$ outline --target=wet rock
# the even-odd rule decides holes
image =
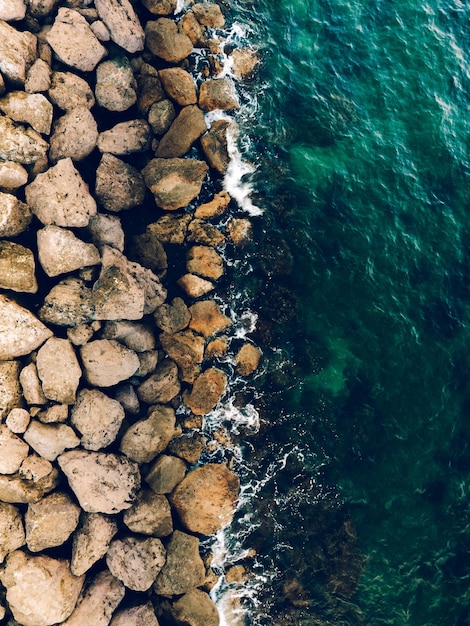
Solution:
[[[179,27],[190,39],[194,47],[208,48],[209,37],[207,29],[198,21],[193,11],[189,10],[184,14],[179,23]]]
[[[144,200],[146,187],[142,176],[137,169],[114,156],[106,153],[102,157],[96,172],[96,195],[101,205],[109,211],[116,212],[129,209],[142,204]]]
[[[117,612],[114,616],[109,626],[159,626],[158,622],[151,603],[149,603],[125,609]]]
[[[113,340],[104,339],[92,341],[81,347],[81,355],[83,366],[85,370],[85,375],[90,385],[98,387],[109,387],[117,384],[131,377],[139,367],[139,361],[135,352],[127,348],[121,344]]]
[[[237,48],[233,50],[229,56],[232,66],[232,70],[235,77],[241,79],[245,79],[251,77],[260,60],[255,50],[247,49],[243,49]]]
[[[23,0],[8,0],[0,3],[0,20],[8,21],[17,21],[21,20],[25,17],[26,13],[26,6]]]
[[[152,105],[149,111],[148,117],[148,121],[152,128],[153,132],[157,135],[162,135],[167,132],[176,116],[176,113],[173,105],[170,101],[165,99]]]
[[[0,502],[0,563],[3,563],[7,555],[21,547],[25,544],[25,533],[23,525],[22,516],[20,510],[16,507],[10,504]]]
[[[36,364],[33,362],[22,368],[19,379],[21,386],[24,398],[27,404],[32,405],[39,405],[46,404],[47,400],[44,395],[37,371]]]
[[[206,441],[204,435],[201,433],[196,431],[190,433],[184,434],[179,437],[172,439],[168,447],[169,452],[183,459],[190,465],[194,465],[199,459],[205,447]]]
[[[6,237],[15,236],[26,230],[31,221],[32,217],[31,210],[28,205],[19,200],[11,194],[0,192],[0,237]]]
[[[18,408],[12,408],[9,412],[5,422],[10,431],[16,434],[21,434],[25,432],[28,426],[30,421],[30,417],[29,413],[26,409]]]
[[[136,83],[132,69],[126,56],[121,56],[111,60],[102,62],[97,68],[96,73],[96,82],[95,93],[99,105],[111,111],[123,112],[132,106],[137,100],[136,87]]]
[[[74,448],[78,446],[80,441],[70,426],[63,424],[43,424],[33,419],[24,434],[24,440],[41,456],[49,461],[53,461],[66,450]]]
[[[59,456],[58,461],[60,467],[67,477],[70,486],[77,498],[83,510],[91,513],[96,512],[100,513],[113,514],[128,508],[132,505],[140,486],[140,473],[137,465],[124,456],[108,453],[77,451],[70,451]]]
[[[98,213],[90,219],[88,226],[88,230],[91,235],[93,243],[100,249],[105,246],[111,246],[122,252],[124,249],[124,232],[119,217]]]
[[[192,52],[193,44],[187,35],[179,32],[177,24],[173,20],[163,17],[153,21],[148,21],[145,30],[146,45],[152,54],[165,60],[172,63],[178,63],[187,57]]]
[[[222,119],[213,122],[208,132],[201,137],[201,146],[210,167],[214,169],[221,174],[225,174],[227,170],[230,159],[228,150],[227,135],[228,129],[232,127],[235,123]]]
[[[23,85],[26,78],[26,71],[36,58],[37,39],[32,33],[19,31],[4,21],[0,19],[0,72],[10,81],[16,85]]]
[[[88,187],[74,166],[71,158],[64,158],[44,173],[38,175],[32,183],[26,187],[26,199],[33,212],[44,225],[53,224],[64,227],[83,227],[87,225],[91,217],[96,214],[97,209],[95,201],[89,192]]]
[[[156,326],[168,334],[173,334],[178,331],[183,330],[188,326],[191,316],[188,308],[183,299],[176,297],[169,303],[165,303],[156,309],[154,316]]]
[[[187,206],[200,192],[208,168],[205,162],[194,159],[171,158],[167,159],[155,158],[150,161],[142,171],[147,186],[154,195],[157,206],[165,210],[174,210]]]
[[[77,106],[66,113],[55,122],[52,135],[50,141],[50,146],[49,157],[53,163],[69,157],[76,161],[82,160],[90,154],[94,149],[98,140],[98,131],[96,122],[88,107],[84,106]]]
[[[229,238],[233,244],[240,247],[246,244],[252,240],[252,224],[250,220],[242,218],[231,218],[227,225],[227,233]]]
[[[148,324],[120,320],[116,321],[107,322],[103,330],[102,335],[102,339],[114,339],[120,342],[130,349],[140,353],[154,350],[156,346],[156,340],[152,329]]]
[[[183,524],[189,531],[205,535],[210,535],[226,525],[232,520],[238,496],[240,482],[237,476],[228,469],[225,465],[209,463],[190,471],[170,496],[170,502],[177,512]]]
[[[199,554],[199,539],[192,535],[176,530],[173,533],[167,546],[167,556],[166,561],[153,586],[154,591],[159,595],[170,597],[174,595],[181,595],[203,584],[205,579],[205,569],[204,564]]]
[[[73,539],[71,565],[71,572],[76,576],[80,576],[86,572],[98,561],[106,554],[112,539],[117,531],[117,524],[113,519],[99,513],[86,513],[82,525],[76,532]]]
[[[231,199],[227,191],[222,191],[216,194],[215,194],[212,200],[197,207],[194,214],[195,218],[206,219],[210,219],[224,214],[229,204]]]
[[[38,93],[30,94],[23,91],[13,91],[0,99],[0,110],[16,122],[23,122],[28,124],[39,133],[48,135],[51,129],[53,114],[53,108],[51,103],[46,99],[44,95]]]
[[[88,450],[97,451],[108,446],[116,439],[125,416],[124,410],[120,403],[97,389],[82,389],[78,395],[77,401],[72,409],[71,416],[71,423],[78,430],[81,435],[81,445]]]
[[[100,43],[94,34],[85,18],[79,13],[72,9],[61,7],[50,30],[46,35],[46,39],[60,61],[83,72],[91,72],[107,53],[106,49]]]
[[[18,471],[24,459],[28,456],[29,446],[12,432],[10,430],[5,424],[0,424],[0,474],[13,474]]]
[[[167,255],[163,246],[159,239],[157,238],[152,229],[148,226],[145,232],[132,238],[132,242],[131,255],[142,265],[161,277],[165,272],[168,267],[168,262]]]
[[[111,573],[124,583],[126,587],[134,591],[145,591],[149,589],[165,563],[166,554],[162,542],[157,538],[139,539],[132,537],[126,537],[112,542],[106,556],[106,562]]]
[[[237,373],[242,376],[248,376],[254,372],[258,367],[262,355],[261,350],[252,344],[248,343],[245,343],[236,354],[235,359],[235,368]]]
[[[114,611],[120,603],[125,594],[124,585],[109,572],[105,570],[96,575],[78,602],[71,616],[64,622],[64,626],[82,626],[85,624],[93,624],[93,626],[108,626]]]
[[[181,387],[178,377],[178,369],[176,363],[169,359],[164,359],[157,367],[156,371],[143,381],[137,389],[137,393],[139,400],[147,404],[168,403],[180,392]]]
[[[197,105],[191,105],[183,108],[159,143],[158,147],[155,153],[157,157],[168,158],[181,157],[186,154],[195,142],[207,129],[204,115]]]
[[[221,78],[219,79],[210,79],[202,83],[200,87],[199,98],[199,105],[204,111],[221,110],[233,110],[239,108],[239,104],[233,83],[229,78]]]
[[[70,72],[61,72],[57,71],[52,73],[51,86],[48,91],[48,95],[54,104],[65,111],[69,111],[77,107],[83,107],[92,108],[95,103],[95,98],[93,92],[87,82],[82,78]]]
[[[32,313],[4,295],[0,294],[0,360],[11,360],[19,356],[25,355],[34,350],[52,336],[52,332],[37,319]]]
[[[185,462],[180,458],[174,456],[162,454],[158,458],[144,479],[147,483],[156,494],[170,494],[174,489],[183,479],[186,473],[187,467]]]
[[[49,146],[37,131],[15,123],[12,119],[6,116],[0,116],[0,135],[2,139],[0,146],[0,159],[27,165],[32,164],[41,159],[44,159]]]
[[[4,161],[0,163],[0,188],[1,188],[7,191],[15,190],[25,185],[28,180],[28,174],[26,169],[18,163],[10,161]]]
[[[48,91],[51,84],[51,69],[48,63],[46,63],[42,58],[37,58],[28,70],[25,85],[25,91],[28,93],[38,93]]]
[[[184,242],[189,224],[191,221],[191,216],[188,214],[179,215],[167,214],[161,217],[158,221],[148,225],[147,229],[150,234],[165,243],[180,244]]]
[[[231,325],[231,320],[221,312],[219,305],[213,300],[198,301],[189,308],[191,316],[189,327],[194,331],[201,334],[207,338],[214,334],[223,331]]]
[[[44,394],[48,399],[65,404],[74,404],[76,397],[76,393],[82,373],[77,357],[71,343],[66,339],[51,337],[45,343],[39,350],[37,354],[37,368],[39,377],[41,381]]]
[[[206,370],[201,374],[197,378],[194,382],[191,392],[186,392],[183,396],[183,402],[196,415],[205,415],[217,405],[225,391],[227,378],[224,372],[213,367]]]
[[[219,5],[214,3],[205,3],[194,3],[191,8],[196,18],[201,24],[210,28],[223,28],[225,25],[225,19]]]
[[[43,269],[48,276],[53,277],[88,266],[92,266],[100,263],[100,255],[98,249],[92,244],[86,243],[77,237],[72,231],[53,225],[49,225],[37,232],[38,252],[39,260]]]
[[[95,0],[95,6],[98,12],[100,18],[108,28],[112,40],[118,45],[128,52],[134,53],[143,49],[144,45],[144,32],[136,15],[132,5],[128,0]]]
[[[101,152],[105,153],[107,152],[116,155],[126,155],[147,150],[150,144],[151,134],[150,125],[144,120],[137,119],[118,123],[114,127],[99,134],[98,141],[98,147]]]
[[[188,273],[178,279],[177,283],[190,298],[198,298],[212,291],[215,287],[213,283],[194,274]]]
[[[227,354],[229,345],[228,344],[228,339],[225,335],[224,337],[215,338],[208,343],[205,350],[205,359],[219,358],[224,356]]]
[[[199,366],[203,359],[204,351],[204,339],[200,336],[189,330],[184,330],[173,334],[163,333],[160,336],[160,341],[163,349],[168,355],[179,367],[182,379],[187,382],[193,382],[199,371]]]
[[[46,322],[61,326],[69,326],[74,327],[84,323],[90,322],[93,318],[94,307],[91,301],[91,290],[87,288],[81,280],[74,278],[70,278],[59,282],[46,296],[42,307],[39,312],[40,319]]]
[[[176,419],[174,410],[170,407],[159,405],[152,406],[146,418],[138,421],[129,428],[124,434],[121,440],[120,451],[134,461],[141,463],[145,463],[149,462],[159,453],[163,451],[174,434]]]
[[[26,544],[31,552],[39,552],[43,550],[61,545],[66,542],[77,526],[81,509],[72,502],[69,496],[62,492],[56,492],[45,497],[38,502],[29,504],[28,508],[25,514]]]
[[[186,71],[178,67],[164,69],[159,71],[159,76],[166,93],[171,98],[179,105],[183,107],[197,103],[197,97],[195,84],[191,75]]]
[[[29,249],[19,244],[8,241],[0,241],[0,288],[13,290],[17,292],[36,293],[38,288],[35,273],[35,262],[33,252]]]
[[[197,589],[194,589],[185,594],[172,605],[170,613],[174,620],[179,624],[184,624],[190,626],[219,626],[220,620],[217,608],[208,595],[208,594]]]
[[[222,232],[215,227],[204,220],[198,219],[193,219],[189,225],[187,236],[187,242],[216,247],[224,243],[225,237]]]
[[[173,532],[173,525],[170,505],[166,497],[149,490],[142,490],[131,508],[125,511],[123,515],[123,522],[131,531],[135,533],[157,537],[165,537],[169,535]]]
[[[0,574],[1,583],[7,588],[6,598],[15,620],[24,626],[50,626],[64,621],[72,613],[84,583],[84,577],[76,577],[71,574],[68,561],[55,559],[44,555],[30,556],[18,549],[9,555],[4,569]]]
[[[211,247],[207,246],[193,246],[188,251],[186,264],[188,272],[213,280],[218,280],[224,273],[224,264],[222,259],[218,253]]]

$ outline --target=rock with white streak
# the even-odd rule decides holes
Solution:
[[[31,552],[39,552],[43,550],[61,545],[66,542],[77,526],[79,521],[80,509],[65,492],[54,492],[36,503],[30,503],[25,515],[26,544]]]
[[[49,157],[51,161],[56,162],[62,159],[69,157],[75,161],[79,161],[90,155],[97,143],[98,137],[98,131],[96,122],[92,114],[87,106],[78,106],[67,112],[55,122],[53,129],[53,133],[50,139],[50,146]]]
[[[171,537],[167,547],[167,558],[165,564],[156,580],[153,589],[159,595],[170,597],[174,595],[180,595],[185,593],[196,587],[201,586],[204,582],[206,575],[204,564],[199,553],[199,538],[177,530],[175,530]]]
[[[72,410],[71,417],[71,423],[81,434],[81,444],[85,449],[96,451],[108,446],[116,439],[125,416],[124,410],[121,404],[97,389],[83,389],[78,394],[77,401]]]
[[[145,37],[142,27],[129,0],[95,0],[95,6],[101,19],[107,27],[110,33],[111,39],[122,48],[131,53],[143,50]]]
[[[85,80],[71,72],[61,72],[57,71],[52,73],[51,85],[48,92],[49,97],[54,104],[63,110],[69,111],[77,107],[84,106],[91,109],[95,103],[95,98],[92,90]]]
[[[84,345],[81,349],[81,356],[86,378],[91,385],[98,387],[110,387],[130,378],[136,372],[139,367],[139,360],[136,353],[116,341],[104,339],[92,341]]]
[[[26,11],[26,3],[22,0],[0,0],[0,19],[8,22],[21,20],[25,17]]]
[[[166,553],[162,543],[158,538],[139,539],[132,537],[126,537],[112,542],[106,556],[106,562],[111,573],[123,582],[126,587],[134,591],[147,591],[152,585],[165,563]]]
[[[22,399],[21,388],[19,380],[19,375],[20,365],[18,361],[0,361],[0,421],[4,419],[13,408],[22,406]]]
[[[71,570],[74,575],[79,576],[86,572],[98,561],[106,554],[112,539],[117,531],[117,524],[112,518],[98,513],[86,513],[82,525],[76,532],[73,539],[71,565]]]
[[[26,78],[26,71],[36,58],[37,38],[32,33],[19,31],[4,21],[0,19],[0,72],[10,81],[16,85],[23,85]]]
[[[71,427],[65,424],[43,424],[33,419],[24,435],[24,440],[41,456],[49,461],[53,461],[66,450],[74,448],[81,443]]]
[[[53,333],[29,311],[0,293],[0,360],[11,360],[19,356],[25,355],[33,351],[45,342]]]
[[[15,123],[12,119],[3,115],[0,119],[0,135],[2,138],[0,145],[0,159],[7,161],[11,161],[22,164],[29,165],[45,158],[49,145],[41,136],[37,131]]]
[[[0,187],[6,191],[18,189],[26,184],[28,180],[28,174],[26,169],[21,165],[12,161],[4,161],[0,163]]]
[[[125,238],[123,229],[119,217],[100,213],[97,214],[91,218],[88,227],[93,243],[100,249],[104,246],[110,246],[122,252],[124,249],[124,242]]]
[[[25,544],[25,534],[22,517],[21,513],[18,508],[10,504],[0,502],[0,563],[3,563],[7,555]]]
[[[146,187],[142,175],[137,169],[111,154],[105,153],[102,157],[96,172],[96,195],[100,204],[108,211],[119,212],[142,204],[144,200]]]
[[[159,623],[156,617],[151,603],[149,603],[121,610],[116,613],[109,626],[159,626]]]
[[[170,505],[167,499],[164,495],[157,494],[150,490],[142,490],[132,507],[125,511],[123,515],[123,521],[130,530],[135,533],[157,537],[164,537],[170,535],[173,531],[173,525]]]
[[[38,256],[42,267],[48,276],[53,277],[85,267],[95,265],[100,263],[100,255],[98,250],[93,244],[87,243],[78,238],[72,231],[53,225],[49,225],[37,232],[38,252]]]
[[[96,82],[95,93],[99,105],[111,111],[121,112],[130,108],[137,101],[136,87],[136,83],[131,66],[127,57],[123,56],[102,62],[97,68],[96,73]]]
[[[38,374],[41,381],[44,394],[48,399],[65,404],[73,404],[76,399],[76,394],[82,373],[78,360],[70,340],[52,337],[39,349],[37,356],[37,364]]]
[[[43,392],[37,371],[36,363],[32,362],[24,367],[21,371],[19,379],[24,398],[27,404],[32,405],[39,405],[46,404],[47,400]]]
[[[50,88],[51,82],[51,69],[48,63],[39,57],[31,66],[28,71],[25,83],[25,91],[30,94],[45,92]]]
[[[156,405],[150,408],[148,416],[144,419],[140,420],[128,428],[121,440],[120,451],[124,453],[129,458],[139,463],[146,463],[152,460],[156,455],[164,450],[173,436],[175,427],[176,419],[173,408],[161,405]]]
[[[12,194],[0,192],[0,237],[6,237],[15,236],[23,232],[27,228],[31,221],[32,217],[32,212],[28,205],[22,202]]]
[[[16,122],[23,122],[28,124],[39,133],[48,135],[50,133],[53,116],[53,109],[52,105],[46,97],[40,93],[30,94],[23,91],[13,91],[0,99],[0,109],[8,116]]]
[[[36,293],[38,288],[35,273],[35,262],[33,252],[29,249],[17,243],[6,241],[0,241],[0,288],[7,289],[18,292],[32,293]]]
[[[18,471],[22,463],[28,455],[29,450],[29,446],[9,429],[7,425],[3,424],[0,424],[0,474],[13,474]]]
[[[103,153],[110,153],[116,155],[126,155],[147,150],[150,146],[151,132],[149,124],[144,119],[136,119],[134,120],[120,122],[110,129],[100,133],[98,139],[98,149]]]
[[[123,583],[113,576],[110,572],[105,570],[96,575],[78,602],[76,607],[71,615],[63,624],[65,626],[82,626],[89,624],[95,626],[107,626],[111,620],[112,614],[123,598],[125,593],[125,589]]]

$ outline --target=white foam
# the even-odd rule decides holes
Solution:
[[[243,160],[237,144],[238,142],[238,133],[234,128],[229,126],[227,133],[227,146],[230,159],[229,164],[224,179],[224,187],[233,199],[237,202],[241,209],[251,216],[258,216],[263,214],[262,209],[258,207],[252,202],[251,197],[253,190],[253,186],[245,177],[254,173],[256,169],[252,164]]]

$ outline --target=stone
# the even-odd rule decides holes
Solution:
[[[150,588],[165,563],[166,554],[162,542],[157,538],[140,539],[132,537],[125,537],[112,542],[106,556],[106,562],[111,573],[124,583],[126,587],[134,591],[144,592]]]
[[[180,28],[189,38],[195,48],[209,48],[209,37],[207,29],[197,19],[192,10],[189,10],[184,14],[179,23]]]
[[[193,243],[215,247],[219,246],[225,242],[225,237],[223,233],[214,226],[204,220],[198,219],[193,219],[190,223],[188,228],[187,239],[187,243]]]
[[[140,473],[137,465],[124,456],[111,453],[93,452],[78,450],[63,453],[58,459],[59,466],[66,476],[70,486],[83,510],[92,513],[114,514],[130,507],[135,499],[140,486]]]
[[[1,582],[7,590],[6,597],[10,609],[16,621],[25,626],[51,626],[62,622],[72,613],[84,583],[84,577],[76,577],[71,574],[68,561],[56,559],[44,555],[32,556],[27,554],[20,550],[16,550],[9,555],[4,568],[0,575]]]
[[[224,214],[229,204],[231,199],[227,191],[222,191],[214,195],[213,199],[210,201],[197,207],[194,214],[195,218],[210,219]]]
[[[87,82],[82,78],[70,72],[64,72],[56,71],[52,73],[51,85],[48,91],[48,94],[52,102],[62,110],[69,111],[75,108],[84,106],[91,109],[95,103],[95,98],[93,92]]]
[[[76,531],[73,538],[71,564],[71,571],[75,576],[79,576],[85,573],[98,561],[105,556],[112,539],[117,532],[117,524],[112,518],[98,513],[85,513],[82,526]]]
[[[212,169],[216,170],[219,174],[224,175],[227,171],[230,159],[228,148],[227,134],[229,130],[234,127],[235,122],[221,119],[213,122],[208,132],[202,136],[200,141],[202,149],[209,165]],[[203,217],[201,214],[195,217]]]
[[[17,357],[28,354],[44,343],[53,333],[36,318],[32,313],[4,295],[0,293],[0,360],[11,360]]]
[[[80,509],[65,492],[54,492],[36,503],[30,503],[25,514],[26,543],[30,552],[39,552],[43,550],[61,545],[67,541],[78,525]]]
[[[28,174],[26,169],[21,165],[12,161],[4,161],[0,163],[0,188],[1,188],[7,191],[15,190],[25,185],[28,180]]]
[[[184,404],[196,415],[204,415],[210,412],[219,402],[226,389],[227,378],[224,372],[216,368],[211,367],[198,376],[194,383],[191,391],[184,394],[183,399]]]
[[[167,132],[176,116],[176,113],[173,105],[170,100],[165,99],[155,103],[150,107],[148,115],[148,121],[155,135],[162,135]]]
[[[173,524],[170,505],[167,499],[164,495],[157,494],[150,490],[142,490],[131,508],[127,509],[123,515],[123,523],[133,532],[139,534],[157,537],[165,537],[169,535],[173,532]]]
[[[47,460],[52,462],[67,449],[71,449],[77,447],[80,441],[70,426],[63,424],[44,424],[32,419],[24,435],[24,440],[41,456]]]
[[[194,589],[185,594],[174,603],[171,608],[170,614],[177,624],[182,624],[189,626],[219,626],[220,622],[219,614],[216,605],[213,603],[208,594],[198,589]]]
[[[36,18],[42,18],[50,15],[54,10],[59,0],[29,0],[28,4],[30,13]]]
[[[223,28],[225,25],[225,19],[219,5],[214,3],[205,2],[193,4],[191,8],[197,19],[201,24],[210,28]]]
[[[169,452],[181,458],[190,465],[195,465],[198,461],[206,445],[206,440],[203,434],[194,430],[193,432],[183,434],[179,437],[172,439],[168,447]]]
[[[229,56],[234,76],[239,79],[245,79],[251,77],[260,60],[256,51],[246,48],[245,49],[235,48]]]
[[[187,469],[186,463],[180,458],[162,453],[151,467],[145,478],[145,480],[155,494],[170,494],[175,488],[183,479],[186,473]]]
[[[62,624],[65,626],[82,626],[89,624],[95,626],[108,626],[114,611],[122,600],[125,594],[125,589],[123,584],[108,571],[105,570],[97,574],[83,593],[70,617]]]
[[[25,82],[25,91],[28,93],[35,93],[46,92],[50,88],[51,82],[51,69],[48,63],[46,63],[42,58],[37,58],[28,70]]]
[[[25,17],[26,13],[26,6],[24,0],[1,0],[0,5],[0,20],[3,20],[7,22],[12,21],[17,21],[21,20]]]
[[[151,14],[164,16],[169,15],[176,11],[177,5],[177,0],[143,0],[143,4]]]
[[[85,18],[78,12],[72,9],[61,7],[50,30],[46,35],[47,41],[61,62],[83,72],[91,72],[107,53],[106,48],[103,47],[94,34]]]
[[[154,612],[153,605],[149,602],[146,604],[124,609],[117,612],[114,616],[109,626],[160,626]]]
[[[252,344],[248,343],[244,343],[235,356],[235,369],[238,374],[245,377],[253,373],[258,367],[262,355],[261,350]]]
[[[112,41],[128,52],[133,53],[143,50],[145,35],[131,3],[127,0],[95,0],[95,6],[98,12],[100,18],[108,28]]]
[[[140,119],[130,120],[131,121],[120,122],[110,129],[100,133],[98,139],[98,149],[103,153],[107,152],[116,155],[126,155],[147,150],[150,146],[151,130],[149,124],[144,120]]]
[[[48,135],[51,129],[53,114],[53,108],[51,104],[44,95],[38,93],[30,94],[23,91],[14,91],[9,93],[0,99],[0,109],[6,115],[17,122],[23,122],[28,124],[39,133]]]
[[[133,385],[130,383],[123,383],[116,388],[114,392],[114,398],[121,403],[126,413],[134,416],[140,414],[140,404],[134,389]]]
[[[19,376],[20,365],[18,361],[10,360],[0,361],[0,420],[3,420],[13,408],[22,406],[22,397]]]
[[[129,458],[138,463],[147,463],[154,459],[156,455],[163,451],[174,434],[176,420],[175,413],[173,408],[161,405],[156,405],[151,407],[146,418],[138,421],[127,429],[121,438],[120,451]]]
[[[68,326],[75,327],[81,324],[90,322],[93,319],[94,307],[91,301],[91,290],[87,288],[83,282],[76,278],[69,278],[61,281],[55,286],[51,290],[45,297],[43,305],[39,311],[39,315],[42,321],[60,326]]]
[[[182,380],[186,382],[193,382],[200,370],[199,366],[203,359],[205,342],[203,338],[190,330],[184,330],[172,334],[164,333],[160,334],[160,341],[163,349],[173,361],[175,361],[179,368]]]
[[[92,239],[93,243],[100,249],[105,246],[111,246],[122,252],[124,249],[124,232],[121,224],[120,217],[98,213],[90,219],[89,225],[87,227]]]
[[[100,255],[98,249],[92,244],[86,243],[77,237],[72,231],[53,225],[49,225],[37,232],[38,252],[38,257],[42,267],[48,276],[53,277],[89,266],[92,266],[100,263]]]
[[[33,252],[29,249],[19,244],[8,241],[0,241],[0,288],[7,289],[18,292],[32,293],[36,293],[38,288],[35,273],[35,262]]]
[[[27,70],[36,58],[37,37],[31,33],[19,31],[4,21],[0,19],[0,73],[12,83],[19,86],[24,84]]]
[[[18,508],[8,503],[0,502],[0,563],[3,563],[7,555],[21,547],[25,544],[25,534],[21,512]]]
[[[120,342],[130,349],[138,353],[152,351],[156,348],[156,340],[152,329],[148,324],[121,320],[118,321],[111,321],[106,323],[102,333],[102,339],[114,339]]]
[[[180,392],[181,387],[178,377],[178,369],[176,363],[169,359],[165,359],[158,364],[155,372],[143,381],[137,389],[137,395],[140,401],[147,404],[168,403]]]
[[[228,237],[233,244],[239,247],[242,247],[252,240],[252,224],[250,220],[243,218],[231,218],[227,225],[227,231]]]
[[[110,387],[130,378],[139,367],[139,361],[136,353],[116,341],[104,339],[92,341],[81,347],[81,358],[85,372],[85,376],[90,385],[98,387]]]
[[[224,357],[228,352],[229,344],[228,337],[224,336],[223,337],[219,337],[212,340],[207,344],[205,351],[205,360],[209,359],[218,358]]]
[[[191,273],[187,273],[177,280],[178,285],[190,298],[198,298],[207,294],[215,288],[214,284],[211,282]]]
[[[150,161],[142,171],[147,186],[154,195],[157,206],[165,210],[175,210],[186,206],[200,193],[203,181],[209,168],[205,162],[195,159],[189,159],[173,158],[167,159],[155,158]]]
[[[69,405],[65,404],[55,404],[48,407],[45,411],[41,411],[37,416],[40,421],[45,424],[52,423],[65,423],[68,419]]]
[[[104,23],[100,20],[96,20],[89,25],[95,35],[99,41],[104,42],[110,42],[110,33],[108,29]]]
[[[197,245],[199,246],[192,246],[187,253],[186,266],[189,273],[192,273],[208,279],[217,280],[224,274],[224,264],[222,259],[218,253],[211,247]]]
[[[165,214],[155,222],[152,223],[147,226],[147,231],[154,237],[165,243],[178,244],[184,243],[191,217],[189,214],[177,215],[179,214]]]
[[[95,94],[99,105],[111,111],[121,112],[130,108],[137,100],[136,88],[137,86],[131,66],[128,59],[123,55],[101,63],[98,66],[96,70],[96,79]]]
[[[195,104],[184,107],[173,122],[170,128],[162,138],[159,143],[155,153],[156,157],[169,158],[181,157],[185,155],[196,141],[207,129],[204,114]]]
[[[25,458],[28,456],[29,446],[10,430],[6,424],[0,424],[0,474],[13,474],[17,472]]]
[[[139,71],[136,75],[137,87],[137,94],[138,98],[137,103],[138,109],[142,115],[146,116],[148,113],[152,105],[165,98],[165,94],[158,75],[158,71],[151,65],[147,63],[143,63]]]
[[[96,389],[83,389],[78,394],[77,401],[72,409],[71,416],[71,424],[78,430],[81,435],[81,446],[88,450],[97,451],[108,446],[116,439],[125,416],[124,410],[120,403],[100,391]]]
[[[0,237],[6,237],[15,236],[26,230],[32,219],[32,212],[28,205],[20,201],[12,194],[0,192]]]
[[[179,105],[183,107],[197,103],[197,97],[195,83],[190,73],[178,67],[171,67],[159,71],[159,76],[166,93],[171,98]]]
[[[156,326],[166,333],[171,334],[187,328],[191,317],[191,315],[187,306],[182,298],[176,297],[169,303],[164,303],[155,310],[154,314],[154,318]]]
[[[51,473],[40,480],[34,481],[27,479],[23,479],[21,475],[0,475],[0,500],[4,502],[11,503],[25,504],[38,501],[47,493],[54,489],[59,482],[57,470],[53,470]],[[26,461],[30,458],[29,456]]]
[[[177,24],[173,20],[163,17],[153,21],[148,21],[145,30],[145,35],[146,45],[151,53],[160,58],[171,63],[178,63],[187,57],[193,51],[193,44],[186,34],[179,32]]]
[[[9,412],[5,422],[10,431],[16,434],[23,434],[26,430],[28,426],[30,421],[30,417],[29,413],[26,409],[20,408],[12,408]]]
[[[97,144],[98,138],[98,131],[96,122],[92,114],[87,106],[78,106],[67,112],[54,123],[53,133],[50,139],[50,146],[49,157],[52,162],[56,162],[61,159],[70,158],[76,161],[80,161],[91,154]]]
[[[83,180],[80,174],[74,166],[71,158],[60,159],[57,164],[35,178],[33,182],[26,187],[26,199],[32,211],[44,225],[52,224],[64,227],[86,227],[90,219],[97,211],[96,203],[90,193],[87,185]]]
[[[41,136],[37,131],[15,123],[12,119],[7,116],[0,116],[0,135],[2,138],[0,145],[0,159],[27,165],[33,164],[37,161],[45,158],[49,145]],[[1,21],[0,23],[0,38],[1,36]]]
[[[37,371],[36,363],[32,362],[24,367],[21,371],[19,378],[20,383],[25,401],[29,405],[39,405],[46,404],[47,400],[43,392]]]
[[[96,171],[96,186],[95,190],[98,201],[107,211],[118,212],[132,208],[143,204],[146,190],[145,183],[142,175],[137,169],[111,154],[105,153],[102,157]]]
[[[135,235],[132,239],[131,249],[130,253],[131,257],[160,277],[163,277],[168,267],[168,259],[164,247],[151,228],[147,226],[146,231],[139,235]]]
[[[194,331],[201,334],[206,338],[212,335],[222,331],[229,327],[232,323],[230,319],[221,312],[220,307],[214,300],[204,300],[194,303],[189,309],[191,316],[189,327]]]
[[[67,329],[67,337],[74,346],[79,346],[83,345],[89,341],[95,335],[95,331],[90,324],[80,324],[75,327]]]
[[[239,108],[239,103],[235,91],[233,83],[229,78],[220,78],[206,80],[201,84],[199,94],[199,105],[204,111],[223,110],[233,110]]]
[[[65,404],[73,404],[76,399],[76,394],[82,373],[78,360],[72,345],[69,340],[54,337],[50,337],[38,351],[36,363],[39,377],[41,381],[44,394],[48,399]]]
[[[153,589],[158,595],[169,597],[186,593],[196,587],[201,586],[204,582],[206,575],[204,564],[199,553],[199,539],[192,535],[176,530],[172,534],[167,546],[166,561],[154,584]]]

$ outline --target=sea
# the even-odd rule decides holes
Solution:
[[[207,429],[224,426],[231,435],[230,460],[241,479],[240,501],[232,524],[216,537],[213,566],[223,572],[212,594],[221,612],[221,626],[465,626],[470,622],[470,4],[459,0],[232,0],[227,6],[226,51],[244,46],[256,51],[260,61],[253,76],[236,82],[242,108],[233,114],[239,126],[234,157],[225,182],[237,204],[233,215],[251,219],[254,239],[245,247],[226,251],[228,278],[222,298],[236,318],[234,341],[250,340],[264,352],[259,370],[248,379],[232,376],[229,397],[206,418]]]

